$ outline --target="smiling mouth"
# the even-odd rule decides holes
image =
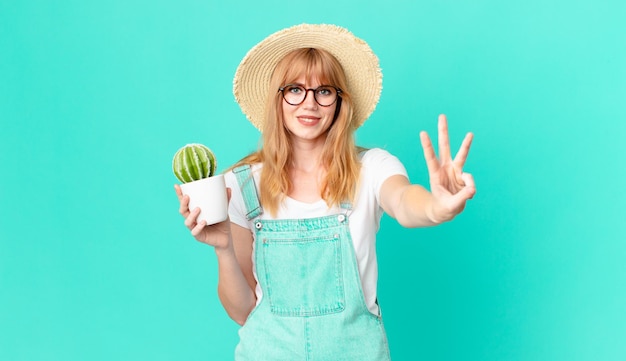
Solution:
[[[319,119],[320,118],[312,117],[298,117],[298,118],[301,122],[308,123],[313,123],[318,121]]]

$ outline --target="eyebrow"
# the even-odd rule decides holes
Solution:
[[[307,88],[310,89],[316,89],[320,87],[334,87],[333,85],[324,83],[321,83],[314,88]],[[306,85],[302,83],[296,82],[289,82],[284,86],[289,85],[296,85],[301,86],[306,89]]]

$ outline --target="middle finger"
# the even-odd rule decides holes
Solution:
[[[438,119],[438,132],[439,156],[440,162],[445,163],[451,161],[451,156],[449,143],[449,139],[447,119],[445,115],[441,114]]]

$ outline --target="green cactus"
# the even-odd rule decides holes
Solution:
[[[172,166],[174,174],[181,182],[186,183],[210,177],[214,175],[217,165],[217,161],[213,152],[207,147],[201,144],[188,144],[177,151],[173,159]]]

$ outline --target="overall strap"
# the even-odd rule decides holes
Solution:
[[[260,204],[254,179],[252,174],[250,165],[243,165],[232,169],[235,175],[240,188],[246,209],[246,216],[248,220],[254,219],[263,213],[263,210]]]

